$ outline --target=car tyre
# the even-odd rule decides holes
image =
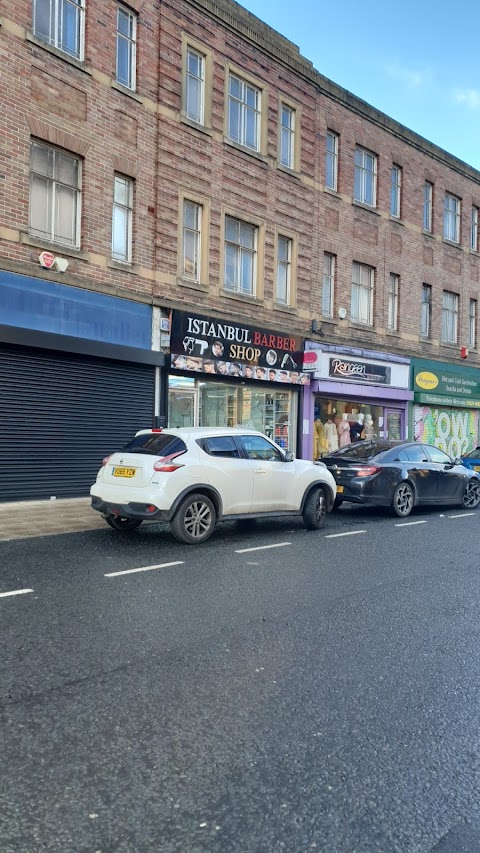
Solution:
[[[171,521],[171,529],[174,536],[178,541],[188,544],[200,544],[208,540],[213,532],[216,522],[216,511],[213,503],[208,497],[202,494],[191,494],[186,497],[179,507]]]
[[[403,481],[398,484],[393,495],[392,508],[394,515],[404,518],[410,515],[414,505],[415,499],[413,487],[407,481]]]
[[[119,516],[107,515],[104,518],[108,525],[112,528],[120,531],[129,532],[137,529],[141,525],[142,521],[137,519],[132,519]]]
[[[477,508],[480,502],[480,481],[476,479],[470,479],[467,484],[463,498],[463,505],[465,508],[472,509]]]
[[[317,530],[321,528],[325,521],[327,510],[327,504],[326,495],[324,489],[320,487],[312,490],[306,498],[302,514],[305,528],[308,530]]]
[[[333,510],[337,510],[343,504],[344,500],[343,498],[337,498],[339,497],[335,498],[333,505]]]

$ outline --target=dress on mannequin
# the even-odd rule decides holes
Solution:
[[[319,459],[323,455],[327,454],[328,448],[327,441],[325,435],[325,429],[323,424],[320,419],[317,418],[314,423],[315,432],[314,433],[314,459]]]
[[[371,415],[367,414],[365,420],[364,435],[366,440],[372,440],[373,438],[374,427],[374,423]]]
[[[347,415],[343,413],[342,419],[338,425],[339,447],[345,447],[351,443],[350,432],[350,426],[347,419]]]
[[[327,443],[328,453],[332,453],[338,449],[338,438],[337,429],[330,417],[324,426],[324,430]]]
[[[350,424],[350,437],[352,442],[360,441],[362,439],[362,435],[364,428],[364,417],[363,413],[359,413],[356,421]]]

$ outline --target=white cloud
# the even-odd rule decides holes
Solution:
[[[432,76],[430,68],[414,70],[395,64],[396,65],[390,65],[385,68],[386,73],[392,78],[399,80],[407,84],[411,88],[419,88],[429,82]]]
[[[458,104],[462,104],[467,106],[470,110],[475,110],[480,108],[480,91],[473,89],[466,89],[462,90],[456,90],[454,93],[454,99]]]

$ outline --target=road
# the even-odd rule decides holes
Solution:
[[[222,524],[208,543],[198,547],[183,546],[153,527],[125,536],[109,529],[0,543],[0,593],[31,591],[0,597],[0,713],[0,850],[4,853],[150,853],[375,853],[477,853],[480,849],[480,636],[480,552],[477,514],[458,509],[417,512],[406,523],[376,510],[341,508],[320,532],[306,532],[298,520],[258,523],[250,532]]]

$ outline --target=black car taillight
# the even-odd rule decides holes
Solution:
[[[380,467],[373,465],[368,465],[358,468],[355,472],[355,477],[367,477],[377,473],[381,470]]]

